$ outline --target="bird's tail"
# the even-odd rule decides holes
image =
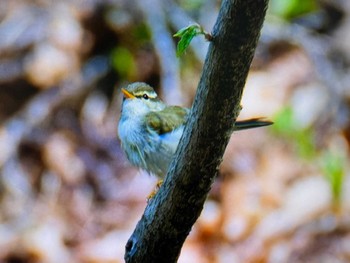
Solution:
[[[243,130],[248,129],[255,128],[272,125],[274,123],[263,118],[251,118],[253,119],[249,119],[241,121],[236,121],[235,126],[235,130]]]

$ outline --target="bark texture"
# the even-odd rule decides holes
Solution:
[[[183,244],[191,229],[201,212],[208,193],[215,178],[236,119],[240,111],[240,103],[243,89],[258,40],[268,4],[268,0],[223,0],[219,14],[212,33],[213,39],[209,47],[201,78],[191,113],[174,159],[171,165],[164,183],[154,198],[151,199],[126,246],[125,258],[126,262],[149,263],[165,262],[169,263],[177,261]]]

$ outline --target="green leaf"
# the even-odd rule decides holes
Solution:
[[[345,172],[345,157],[340,154],[341,153],[333,152],[327,152],[322,156],[321,161],[321,165],[323,172],[328,180],[329,181],[332,192],[333,200],[336,204],[340,202],[343,185],[344,178]]]
[[[176,37],[180,37],[180,38],[188,31],[190,26],[186,27],[181,29],[172,36]]]
[[[176,55],[179,56],[185,51],[190,44],[192,40],[196,35],[197,34],[195,30],[189,30],[185,32],[184,33],[181,37],[180,41],[178,42]]]
[[[176,37],[180,37],[180,39],[177,46],[177,50],[176,54],[178,57],[183,54],[190,44],[193,38],[198,35],[203,34],[207,39],[211,39],[211,38],[210,34],[203,30],[203,28],[198,24],[193,24],[181,29],[172,36]]]

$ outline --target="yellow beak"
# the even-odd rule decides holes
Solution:
[[[129,98],[132,99],[137,98],[125,89],[123,87],[121,90],[125,97],[125,98]]]

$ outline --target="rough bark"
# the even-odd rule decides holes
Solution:
[[[224,0],[212,33],[213,39],[210,45],[192,110],[174,159],[171,165],[164,183],[154,198],[150,200],[141,219],[138,223],[126,246],[125,258],[126,262],[156,263],[161,262],[176,262],[180,253],[182,246],[192,227],[200,214],[213,181],[216,176],[226,147],[233,130],[234,122],[240,111],[241,96],[266,12],[268,0]]]

